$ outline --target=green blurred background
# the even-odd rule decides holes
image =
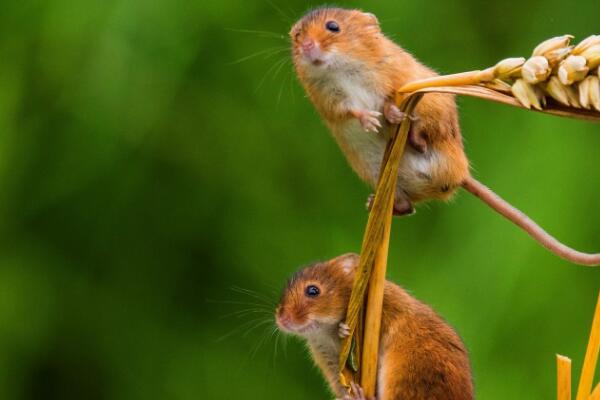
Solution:
[[[291,399],[327,398],[323,382],[299,340],[276,339],[264,307],[271,308],[287,276],[301,264],[359,249],[367,216],[363,205],[370,190],[354,175],[293,76],[286,51],[269,52],[285,48],[288,28],[310,5],[301,1],[220,1],[29,0],[1,2],[0,17],[0,399]],[[434,307],[457,328],[471,352],[478,399],[545,399],[555,397],[555,352],[572,356],[576,384],[600,283],[600,272],[562,262],[464,191],[452,203],[421,206],[415,216],[394,223],[388,276]],[[476,100],[460,99],[463,132],[475,175],[570,245],[587,251],[600,250],[600,125],[540,115]],[[569,3],[557,0],[506,2],[454,1],[402,2],[388,0],[375,2],[338,2],[378,14],[384,31],[427,63],[445,74],[488,66],[505,57],[527,55],[539,40],[569,32],[580,38],[600,31],[598,0]]]

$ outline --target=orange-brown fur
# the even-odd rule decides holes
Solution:
[[[470,366],[466,349],[453,329],[428,306],[415,299],[400,287],[389,281],[385,285],[380,344],[380,360],[377,385],[378,389],[377,400],[411,399],[416,400],[473,400],[473,390]],[[320,368],[336,396],[343,397],[344,391],[338,380],[339,339],[337,335],[337,326],[344,318],[351,291],[355,269],[358,264],[358,255],[347,254],[325,262],[316,263],[296,273],[284,291],[276,313],[278,323],[281,327],[306,339],[315,362]],[[318,285],[322,292],[316,299],[305,296],[306,285]],[[281,326],[281,318],[287,318],[291,326]],[[314,326],[310,331],[295,331],[306,326]]]
[[[294,64],[300,81],[327,124],[350,164],[357,174],[372,187],[376,187],[381,163],[391,127],[401,121],[403,117],[393,102],[395,91],[409,81],[437,75],[381,33],[376,16],[357,10],[347,10],[339,8],[318,8],[308,13],[295,24],[290,33],[293,43]],[[448,200],[460,185],[478,197],[496,211],[520,227],[542,245],[555,254],[571,262],[586,265],[600,265],[600,254],[583,253],[568,247],[546,232],[526,215],[501,198],[470,175],[468,161],[464,152],[454,97],[447,94],[426,94],[415,109],[416,120],[412,124],[408,139],[411,146],[407,146],[400,162],[394,207],[396,216],[414,212],[413,204],[432,199]],[[329,23],[335,23],[339,29],[331,31]]]
[[[380,112],[393,101],[395,90],[409,81],[436,75],[433,71],[420,63],[410,54],[382,34],[375,16],[356,10],[348,10],[337,8],[320,8],[310,12],[296,23],[290,33],[293,43],[293,56],[297,74],[312,101],[332,131],[350,162],[360,177],[373,186],[376,182],[378,171],[363,171],[364,168],[378,168],[377,162],[366,166],[356,159],[358,151],[352,151],[353,143],[348,143],[339,132],[345,129],[344,124],[355,118],[344,102],[346,94],[327,91],[324,83],[330,76],[315,79],[310,73],[311,66],[302,62],[301,45],[306,39],[315,41],[323,53],[332,52],[358,61],[357,72],[368,78],[365,89],[381,97],[382,105]],[[428,170],[415,173],[408,164],[399,171],[399,195],[405,194],[412,203],[432,199],[448,199],[469,175],[467,158],[464,153],[454,96],[442,94],[433,94],[424,97],[415,110],[418,119],[412,133],[416,138],[425,141],[427,148],[423,154],[418,154],[412,149],[413,156],[427,159],[434,154],[443,154],[445,158]],[[334,20],[340,25],[341,31],[337,33],[329,32],[325,27],[326,22]],[[386,140],[389,124],[383,121],[383,132],[364,134],[381,136],[382,141]]]

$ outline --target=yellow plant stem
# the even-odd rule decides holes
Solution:
[[[438,76],[410,82],[401,87],[397,92],[406,93],[410,93],[425,88],[448,86],[454,86],[475,85],[485,81],[491,81],[494,77],[493,72],[489,69],[482,71],[478,70],[454,74]]]
[[[557,368],[557,400],[571,400],[571,360],[567,357],[556,354]]]
[[[369,339],[369,349],[365,348],[363,338],[357,335],[355,331],[364,307],[364,302],[371,303],[371,308],[368,312],[368,321],[381,320],[381,300],[376,299],[383,296],[383,283],[375,284],[369,292],[376,297],[372,301],[366,297],[366,293],[372,273],[374,267],[378,269],[375,274],[378,280],[385,282],[385,269],[390,229],[399,165],[404,149],[410,127],[410,119],[406,118],[400,125],[395,135],[391,138],[383,160],[378,184],[364,235],[359,264],[355,278],[346,316],[345,323],[350,327],[350,335],[341,342],[339,366],[341,372],[340,377],[341,382],[344,386],[349,387],[349,378],[356,376],[346,368],[353,336],[357,343],[362,343],[362,361],[368,360],[368,374],[364,372],[365,367],[361,364],[360,377],[361,385],[370,389],[365,395],[371,396],[375,394],[379,328],[376,333],[368,326],[363,325],[364,333]],[[422,96],[416,93],[401,104],[400,109],[409,116]],[[374,334],[378,338],[372,341]]]
[[[520,108],[525,108],[518,100],[511,95],[494,89],[489,87],[487,83],[479,85],[473,84],[465,84],[458,86],[445,86],[440,84],[445,81],[436,79],[446,77],[437,77],[412,82],[404,86],[401,90],[405,90],[407,88],[418,87],[415,92],[408,94],[399,91],[396,97],[409,96],[418,93],[443,93],[475,97]],[[596,122],[600,122],[600,112],[595,110],[581,109],[554,104],[548,104],[543,110],[530,109],[532,111],[564,117],[588,120]]]
[[[379,345],[382,309],[386,274],[386,270],[392,217],[386,218],[382,240],[376,252],[372,274],[369,282],[365,316],[362,360],[361,385],[367,397],[372,397],[376,394],[377,358]],[[393,209],[394,196],[390,196],[386,209]]]
[[[585,356],[579,383],[576,400],[588,400],[590,396],[592,388],[594,376],[595,368],[598,359],[598,355],[600,348],[600,292],[598,298],[598,299],[592,324],[591,332],[589,338],[588,345]]]

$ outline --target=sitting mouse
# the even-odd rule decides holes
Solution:
[[[377,384],[377,400],[470,400],[474,398],[471,370],[468,355],[464,345],[455,331],[428,306],[414,298],[398,285],[387,280],[384,291]],[[349,329],[343,322],[351,294],[355,272],[359,262],[359,256],[355,254],[346,254],[328,261],[315,263],[298,271],[289,279],[276,310],[276,323],[282,331],[299,336],[307,341],[311,356],[327,380],[332,391],[338,399],[359,400],[366,399],[362,390],[354,383],[351,396],[339,381],[339,358],[341,339],[348,335]]]

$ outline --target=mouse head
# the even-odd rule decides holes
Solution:
[[[332,329],[337,329],[338,324],[344,319],[352,287],[355,268],[358,264],[359,258],[357,254],[346,254],[328,261],[315,263],[298,271],[289,279],[286,287],[283,291],[280,302],[276,310],[276,322],[281,330],[307,338]]]
[[[380,30],[377,18],[372,14],[363,12],[359,10],[350,10],[339,8],[322,7],[310,11],[295,24],[290,31],[290,35],[293,47],[293,59],[297,69],[316,74],[341,67],[349,63],[371,58],[379,36]]]

